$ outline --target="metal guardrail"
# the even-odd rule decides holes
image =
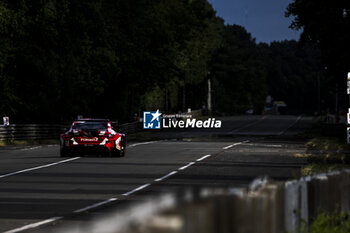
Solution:
[[[63,132],[67,127],[67,126],[51,124],[13,124],[15,125],[4,126],[0,126],[0,140],[6,141],[17,140],[30,140],[49,139],[53,139],[58,138],[59,134]]]
[[[8,126],[0,125],[0,141],[25,140],[32,140],[53,139],[57,139],[61,133],[65,132],[71,125],[53,124],[13,124]],[[118,132],[126,134],[134,133],[142,131],[143,127],[141,122],[136,121],[136,122],[129,123],[118,125],[114,125],[113,128]],[[195,110],[191,112],[192,117],[196,118],[202,115],[202,110]]]
[[[128,123],[120,125],[117,125],[113,127],[117,132],[127,134],[134,133],[142,131],[143,127],[141,122],[131,122],[133,123]]]
[[[70,126],[66,125],[52,124],[15,124],[7,126],[0,126],[0,141],[24,140],[33,140],[54,139],[58,139],[60,134],[68,130]],[[129,123],[120,125],[113,126],[117,132],[128,134],[138,132],[142,130],[142,124],[138,122]]]
[[[199,110],[195,110],[191,111],[192,118],[196,118],[202,116],[202,111],[200,108]]]

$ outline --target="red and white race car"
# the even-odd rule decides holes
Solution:
[[[122,157],[125,156],[125,151],[126,145],[125,134],[118,133],[114,131],[109,120],[105,119],[81,119],[73,122],[71,128],[65,133],[60,135],[60,154],[62,157],[73,156],[77,154],[81,155],[95,153],[100,153],[102,152],[107,153],[111,156],[118,156]]]

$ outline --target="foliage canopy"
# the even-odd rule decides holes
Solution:
[[[263,112],[265,98],[269,94],[275,98],[289,102],[292,112],[301,112],[315,105],[313,97],[307,102],[300,100],[304,95],[311,96],[313,92],[300,91],[301,88],[315,88],[314,62],[310,57],[309,51],[299,47],[295,41],[274,42],[270,45],[257,43],[243,27],[236,25],[225,25],[222,19],[218,17],[210,4],[205,0],[162,0],[158,1],[146,0],[88,0],[84,1],[72,0],[46,0],[34,1],[12,0],[0,0],[0,114],[11,116],[11,122],[57,122],[70,120],[78,115],[97,117],[106,117],[123,121],[130,121],[135,112],[160,108],[164,112],[179,112],[188,108],[197,109],[206,105],[208,77],[213,80],[213,101],[214,109],[217,113],[240,114],[251,108],[257,113]]]

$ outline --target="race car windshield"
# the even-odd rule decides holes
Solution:
[[[73,129],[80,130],[107,130],[107,123],[105,122],[79,122],[74,124]]]

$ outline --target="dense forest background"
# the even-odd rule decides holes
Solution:
[[[305,29],[301,41],[287,41],[267,43],[256,43],[255,39],[242,27],[237,25],[225,25],[223,20],[217,16],[211,5],[205,0],[84,0],[39,0],[35,1],[15,0],[0,0],[0,116],[10,116],[11,123],[57,122],[70,120],[79,115],[94,117],[106,117],[126,122],[132,120],[135,113],[159,109],[163,112],[176,112],[202,108],[207,105],[208,79],[212,82],[213,113],[218,114],[243,114],[249,109],[254,109],[255,114],[263,114],[266,96],[287,102],[289,114],[305,113],[310,114],[334,107],[334,95],[338,82],[345,86],[345,80],[339,78],[345,71],[346,64],[342,64],[341,71],[329,43],[335,43],[341,55],[341,45],[336,41],[324,42],[319,38],[314,38],[315,24],[312,32],[303,20],[303,14],[308,16],[308,6],[312,11],[312,6],[301,4],[308,1],[297,0],[287,8],[287,15],[296,17],[293,25],[294,29]],[[315,22],[320,20],[315,16]],[[326,52],[334,56],[329,57]]]

